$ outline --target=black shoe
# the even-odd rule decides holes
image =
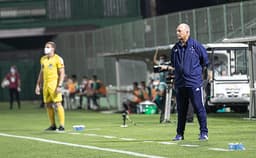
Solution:
[[[51,126],[48,128],[44,130],[48,131],[55,131],[57,129],[55,125]]]
[[[66,129],[62,126],[61,125],[58,129],[58,131],[64,131]]]

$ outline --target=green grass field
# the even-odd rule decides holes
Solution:
[[[168,124],[159,124],[159,115],[130,115],[131,119],[136,122],[136,127],[128,121],[129,128],[121,128],[122,120],[121,114],[110,114],[80,110],[66,111],[66,129],[65,133],[53,132],[46,132],[43,130],[49,126],[46,111],[39,108],[39,103],[33,102],[23,102],[21,111],[15,107],[12,111],[8,109],[8,103],[0,103],[0,157],[11,158],[68,158],[66,157],[79,158],[85,157],[92,158],[115,158],[142,157],[199,158],[252,158],[256,157],[256,121],[245,119],[247,114],[224,113],[210,114],[208,116],[209,140],[204,142],[198,141],[198,124],[195,118],[195,123],[191,124],[187,124],[185,134],[185,141],[176,142],[170,140],[176,133],[176,113],[171,116],[172,123]],[[242,151],[228,151],[228,144],[239,142],[244,144],[246,150]],[[72,125],[82,124],[86,126],[85,130],[81,132],[77,132],[72,129]]]

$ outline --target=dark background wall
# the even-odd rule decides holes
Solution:
[[[174,0],[141,0],[141,12],[143,17],[145,18],[154,16],[154,13],[151,12],[156,12],[156,15],[162,15],[174,12],[186,10],[193,9],[210,6],[228,3],[234,2],[245,1],[247,0],[192,0],[188,1]],[[151,10],[155,8],[157,10],[153,11]],[[154,5],[156,6],[151,6]]]

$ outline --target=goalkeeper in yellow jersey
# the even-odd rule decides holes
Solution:
[[[65,75],[64,62],[62,58],[59,55],[55,54],[56,47],[55,43],[50,41],[45,44],[44,52],[45,54],[40,60],[41,67],[40,71],[36,85],[35,92],[38,95],[40,95],[40,88],[43,87],[43,99],[46,106],[47,111],[51,126],[45,130],[54,130],[65,131],[64,126],[65,116],[64,109],[61,103],[62,102],[62,98],[61,89]],[[57,113],[59,120],[59,127],[57,128],[55,121],[55,112]]]

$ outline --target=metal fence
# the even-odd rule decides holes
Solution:
[[[48,5],[49,18],[52,19],[61,19],[65,18],[70,19],[92,19],[106,17],[135,17],[140,15],[140,8],[139,1],[137,0],[129,1],[131,0],[74,0],[48,0]]]
[[[94,51],[98,53],[113,52],[122,52],[130,49],[137,48],[153,47],[161,45],[167,45],[176,41],[176,28],[179,23],[184,22],[189,24],[191,28],[191,36],[204,43],[220,41],[224,38],[239,36],[249,36],[255,34],[256,24],[256,19],[254,15],[256,15],[256,1],[247,1],[245,2],[228,4],[191,10],[166,15],[124,24],[114,26],[101,29],[94,32],[94,36],[103,38],[95,38],[95,42],[102,44]]]
[[[20,28],[43,27],[55,27],[86,24],[94,25],[99,27],[104,26],[108,26],[112,23],[122,23],[123,21],[141,18],[140,13],[140,0],[74,0],[14,0],[0,0],[0,29]]]
[[[98,56],[106,53],[119,53],[128,52],[132,49],[138,48],[157,47],[161,45],[168,45],[176,42],[176,28],[179,23],[184,22],[189,24],[191,28],[191,36],[203,43],[206,43],[220,41],[225,38],[244,36],[250,36],[255,34],[256,24],[256,18],[253,16],[256,15],[256,0],[215,6],[179,12],[161,16],[108,27],[90,32],[84,32],[68,34],[63,34],[57,37],[56,40],[62,53],[66,59],[67,65],[69,65],[68,72],[70,73],[95,74],[99,74],[102,79],[108,84],[115,84],[115,64],[113,59],[109,58],[105,58]],[[143,65],[141,70],[138,67],[136,76],[141,79],[140,75],[144,75],[144,73],[139,73],[146,70]],[[126,62],[126,67],[135,67],[132,62]],[[124,80],[131,80],[130,76],[124,78]]]

